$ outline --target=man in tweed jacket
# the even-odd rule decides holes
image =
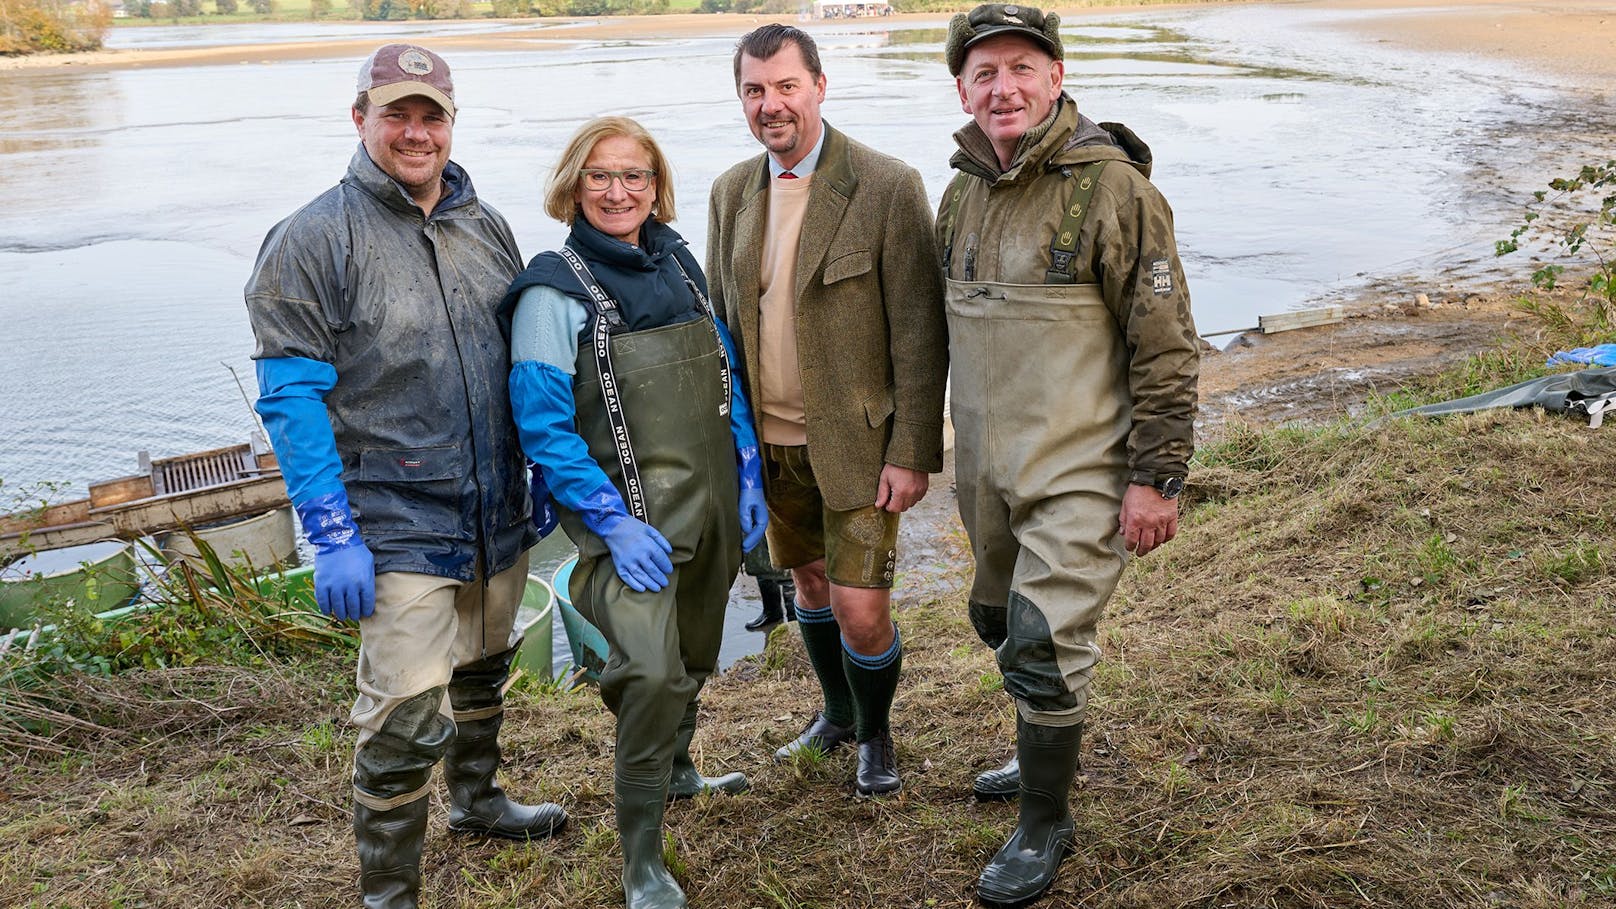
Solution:
[[[820,118],[826,83],[812,37],[791,26],[767,25],[743,36],[735,52],[736,85],[751,130],[768,152],[738,164],[719,177],[711,190],[707,270],[716,308],[737,340],[765,451],[765,485],[770,512],[769,546],[778,565],[794,570],[799,628],[824,694],[825,708],[798,738],[776,753],[783,761],[802,748],[833,749],[850,740],[858,741],[857,791],[868,796],[900,788],[888,719],[901,665],[901,639],[889,613],[899,515],[925,496],[929,474],[942,469],[942,409],[947,367],[947,343],[938,252],[929,239],[933,223],[921,178],[915,169],[847,138]]]

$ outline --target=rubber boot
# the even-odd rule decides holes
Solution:
[[[391,712],[380,729],[357,748],[354,760],[354,823],[363,905],[367,909],[417,909],[419,904],[420,866],[427,824],[431,768],[441,757],[455,731],[454,724],[437,712],[445,690],[439,686],[405,701]]]
[[[454,672],[449,688],[450,701],[456,713],[458,732],[444,757],[444,778],[450,794],[450,832],[522,840],[549,837],[563,829],[568,815],[558,804],[546,803],[531,806],[515,802],[506,795],[496,778],[501,759],[498,735],[503,723],[502,689],[514,650],[486,658]]]
[[[973,783],[973,792],[978,800],[1005,800],[1015,798],[1019,794],[1021,778],[1019,759],[1013,756],[1001,767],[985,771],[976,776]]]
[[[1019,906],[1038,898],[1050,887],[1060,863],[1072,848],[1075,826],[1067,803],[1078,764],[1082,726],[1054,727],[1033,725],[1018,716],[1017,756],[1022,768],[1018,826],[980,875],[977,894],[982,903],[992,906]]]
[[[795,588],[794,582],[788,575],[787,579],[781,582],[781,597],[784,614],[784,620],[788,622],[797,622]]]
[[[619,836],[624,858],[623,885],[626,906],[630,909],[682,909],[687,906],[686,896],[663,862],[663,821],[667,784],[649,785],[627,783],[620,776],[615,782],[615,803]]]
[[[354,826],[361,870],[361,890],[364,909],[417,909],[420,884],[420,863],[424,845],[430,799],[423,797],[398,808],[378,812],[356,801],[354,808]]]
[[[761,602],[761,611],[757,618],[743,626],[748,632],[765,632],[782,622],[784,615],[782,592],[782,584],[778,581],[759,578],[758,583]]]
[[[668,794],[669,800],[689,798],[704,792],[720,792],[733,794],[745,791],[749,785],[747,777],[739,771],[713,777],[703,776],[695,766],[689,751],[696,725],[699,702],[693,699],[687,707],[679,725],[674,745]]]

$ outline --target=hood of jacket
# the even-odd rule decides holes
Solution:
[[[1029,130],[1009,169],[1002,171],[991,142],[974,120],[953,135],[958,148],[950,161],[951,167],[981,178],[992,184],[1017,182],[1034,179],[1047,170],[1064,166],[1082,165],[1101,160],[1126,161],[1148,179],[1153,160],[1150,148],[1127,127],[1118,123],[1097,123],[1079,113],[1075,101],[1063,92],[1046,120]]]
[[[630,331],[646,330],[701,317],[706,311],[685,280],[687,276],[704,298],[708,294],[705,275],[687,247],[687,242],[673,227],[649,218],[642,227],[638,246],[604,234],[579,214],[564,244],[578,253],[604,291],[612,297]],[[593,317],[596,313],[595,301],[557,251],[538,254],[511,284],[499,309],[507,316],[513,311],[523,289],[537,285],[550,286],[580,301]]]
[[[361,143],[352,158],[344,181],[358,186],[389,208],[402,214],[422,217],[422,210],[405,188],[376,164]],[[460,165],[451,160],[446,162],[442,175],[445,190],[432,211],[432,217],[477,217],[480,213],[476,193],[468,174]]]

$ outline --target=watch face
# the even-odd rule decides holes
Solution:
[[[1184,478],[1175,476],[1166,478],[1157,484],[1157,489],[1164,499],[1173,499],[1178,497],[1182,491],[1184,484]]]

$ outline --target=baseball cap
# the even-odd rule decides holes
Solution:
[[[406,44],[387,44],[374,51],[360,67],[356,91],[367,93],[372,104],[385,105],[412,95],[422,96],[439,104],[450,116],[454,117],[453,84],[448,64],[437,54],[422,47]]]
[[[1015,4],[987,3],[978,6],[969,13],[958,13],[951,19],[945,49],[945,58],[951,75],[958,76],[962,69],[968,48],[988,38],[1000,35],[1015,34],[1028,38],[1059,60],[1065,56],[1059,32],[1059,16],[1033,7]]]

